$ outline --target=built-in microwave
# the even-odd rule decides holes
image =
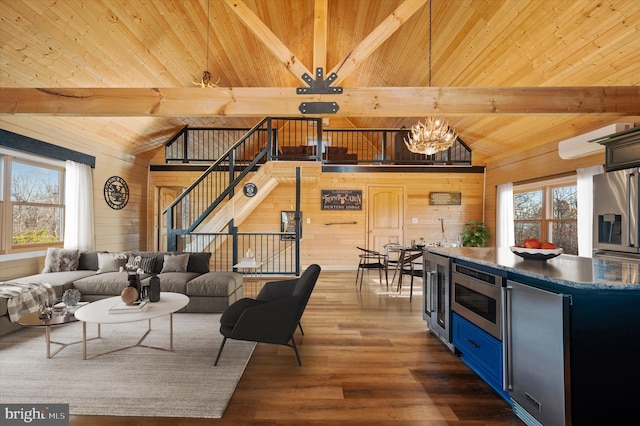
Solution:
[[[503,278],[498,275],[459,264],[454,263],[452,274],[452,310],[498,339],[502,340],[501,332],[502,318]]]

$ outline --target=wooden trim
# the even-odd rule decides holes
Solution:
[[[95,169],[96,157],[89,155],[45,142],[36,139],[21,135],[2,129],[0,129],[0,145],[10,148],[62,161],[68,160],[87,165]]]

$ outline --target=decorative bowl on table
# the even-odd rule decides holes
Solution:
[[[526,260],[540,260],[545,261],[554,258],[558,256],[563,252],[563,248],[549,249],[539,249],[527,248],[523,247],[511,246],[510,248],[513,253],[521,257]]]

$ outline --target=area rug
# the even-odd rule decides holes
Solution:
[[[137,347],[100,356],[86,360],[82,360],[82,343],[69,346],[50,359],[46,358],[44,329],[28,328],[0,337],[0,402],[5,403],[69,403],[69,414],[80,415],[221,418],[255,346],[253,342],[228,341],[217,367],[212,366],[223,337],[219,333],[219,314],[199,314],[183,313],[174,315],[174,352]],[[102,326],[102,338],[87,342],[88,356],[135,344],[147,329],[147,321]],[[153,330],[143,343],[155,346],[169,347],[169,321],[167,316],[152,320]],[[78,322],[52,328],[52,340],[66,342],[82,340],[82,325]],[[88,337],[96,336],[97,326],[88,324]]]

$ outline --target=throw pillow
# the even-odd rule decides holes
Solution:
[[[48,248],[45,260],[45,265],[42,273],[66,271],[73,271],[78,269],[80,253],[79,250],[75,250],[52,248]]]
[[[127,264],[134,265],[138,268],[141,268],[146,274],[150,274],[154,273],[154,269],[156,257],[150,257],[131,254],[129,257]],[[136,259],[139,257],[138,261]]]
[[[211,252],[200,252],[198,253],[190,253],[187,268],[187,272],[193,272],[202,274],[210,272],[209,264],[211,256]]]
[[[98,253],[98,269],[96,272],[97,274],[101,273],[110,272],[119,272],[120,268],[124,266],[126,262],[127,258],[125,257],[121,258],[121,255],[118,253]]]
[[[173,254],[169,255],[164,255],[164,262],[163,266],[162,273],[169,272],[186,272],[189,259],[189,254],[174,255]]]

